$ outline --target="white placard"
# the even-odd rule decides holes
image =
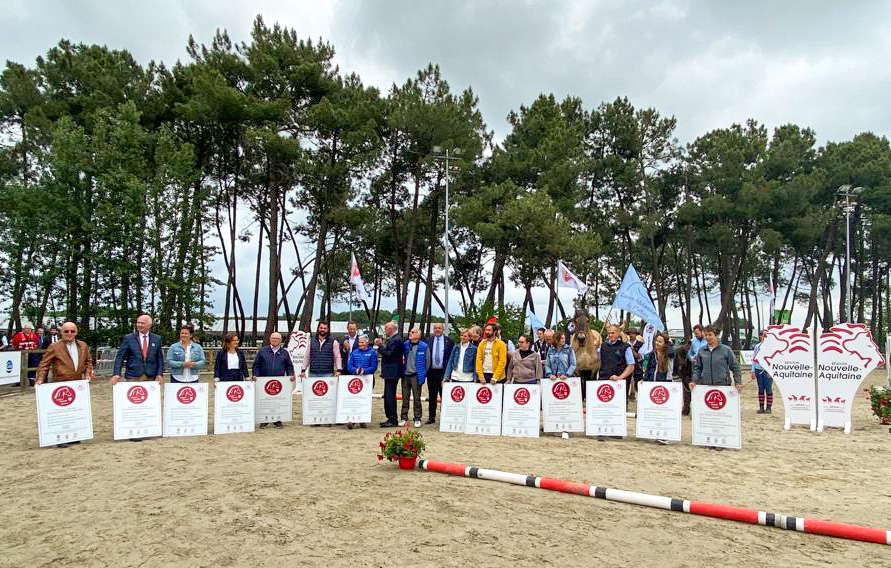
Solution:
[[[21,378],[21,362],[22,354],[18,351],[0,352],[0,385],[9,384],[20,384]]]
[[[463,433],[465,429],[467,417],[467,404],[468,388],[475,383],[455,382],[444,382],[442,385],[442,400],[440,414],[440,423],[439,430],[442,432],[454,432]]]
[[[587,397],[586,402],[586,436],[600,436],[623,437],[627,436],[627,401],[626,382],[622,380],[617,381],[604,380],[600,381],[587,381],[586,386]]]
[[[256,377],[255,416],[255,424],[278,422],[291,422],[293,413],[292,406],[293,401],[290,377],[286,376],[277,376],[273,377]]]
[[[494,385],[477,383],[472,384],[467,383],[467,415],[465,425],[465,433],[475,435],[482,435],[499,436],[501,432],[502,400],[503,389],[501,384]]]
[[[215,383],[214,402],[214,434],[225,434],[251,432],[255,431],[255,391],[253,382],[245,381],[220,381]]]
[[[329,376],[327,377],[307,377],[304,382],[306,387],[302,396],[302,424],[307,425],[336,424],[337,389],[338,381],[336,377]]]
[[[293,391],[294,396],[302,393],[302,380],[300,375],[300,371],[305,353],[306,347],[310,337],[309,333],[302,331],[293,331],[290,336],[287,346],[287,350],[291,358],[292,363],[297,375]]]
[[[113,387],[114,440],[120,440],[138,438],[156,437],[162,435],[161,385],[156,381],[140,381],[138,382],[118,382]]]
[[[693,445],[741,449],[742,441],[740,410],[740,396],[735,386],[726,386],[696,385],[692,392],[691,416],[692,420],[692,441]]]
[[[543,379],[541,383],[542,389],[542,407],[544,432],[585,432],[585,423],[582,410],[581,381],[580,377],[569,377],[564,380],[556,379]]]
[[[754,351],[750,350],[742,350],[739,352],[740,364],[747,366],[751,366],[754,360]]]
[[[43,447],[91,439],[93,434],[90,390],[88,380],[77,380],[54,383],[46,383],[35,386],[38,423],[39,446]]]
[[[539,384],[506,384],[504,388],[504,395],[501,426],[501,436],[538,438],[541,426],[541,389]]]
[[[636,424],[636,438],[672,441],[681,441],[681,417],[683,400],[682,383],[678,382],[663,382],[641,381],[638,385]]]
[[[339,377],[337,389],[336,423],[370,423],[372,414],[372,375],[368,374],[363,376],[343,375]]]
[[[858,398],[860,385],[869,373],[883,363],[884,359],[865,324],[854,324],[848,323],[834,326],[820,335],[819,345],[817,378],[819,402],[819,418],[818,431],[822,431],[824,426],[844,428],[845,432],[849,433],[851,429],[851,414],[854,401]]]
[[[208,434],[208,420],[209,392],[208,383],[171,383],[164,386],[163,437],[203,436]]]
[[[817,427],[817,397],[816,392],[813,341],[811,335],[792,325],[770,325],[765,331],[766,335],[754,360],[762,366],[775,382],[784,407],[785,419],[785,429],[789,429],[792,424],[808,425],[812,431]]]

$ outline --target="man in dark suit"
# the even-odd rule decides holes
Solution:
[[[143,314],[136,319],[136,331],[124,336],[116,356],[111,384],[115,384],[121,380],[122,365],[126,364],[125,381],[157,380],[160,384],[163,380],[164,360],[162,350],[162,342],[160,336],[150,332],[152,325],[152,320],[149,315]]]
[[[378,347],[381,361],[381,375],[384,380],[384,409],[387,420],[379,424],[382,428],[398,426],[396,403],[396,393],[399,380],[403,378],[404,368],[404,343],[402,337],[397,331],[397,324],[393,320],[384,325],[386,339],[377,338],[375,342]]]
[[[433,327],[433,334],[425,341],[428,347],[427,360],[428,367],[426,378],[428,388],[429,408],[427,424],[435,424],[437,405],[437,398],[440,394],[444,372],[450,358],[454,344],[451,338],[444,335],[444,325],[436,322]]]
[[[357,347],[356,343],[359,336],[357,332],[357,324],[350,320],[347,325],[347,335],[343,336],[339,343],[339,346],[341,354],[341,362],[342,368],[340,369],[342,373],[346,373],[346,368],[349,357],[351,351]]]

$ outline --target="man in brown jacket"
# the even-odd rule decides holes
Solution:
[[[85,379],[90,380],[95,376],[89,350],[86,343],[76,339],[77,327],[73,322],[65,322],[61,328],[62,340],[54,343],[46,350],[39,365],[35,382],[40,385],[46,381],[48,371],[52,369],[52,382]]]

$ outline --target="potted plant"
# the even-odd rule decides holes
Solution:
[[[891,387],[886,387],[872,386],[868,391],[873,412],[879,419],[883,425],[891,425]]]
[[[399,430],[394,433],[388,432],[380,444],[380,452],[377,456],[379,461],[386,459],[392,462],[397,461],[401,469],[414,469],[417,458],[425,449],[425,443],[420,432],[409,427],[405,431]]]

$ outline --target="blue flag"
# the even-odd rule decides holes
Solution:
[[[659,331],[665,331],[664,323],[659,319],[658,313],[646,289],[633,265],[629,265],[620,287],[612,305],[612,310],[624,310],[638,316],[646,322],[651,324]]]
[[[526,319],[534,335],[537,330],[541,328],[546,328],[545,324],[527,307],[527,315]]]

